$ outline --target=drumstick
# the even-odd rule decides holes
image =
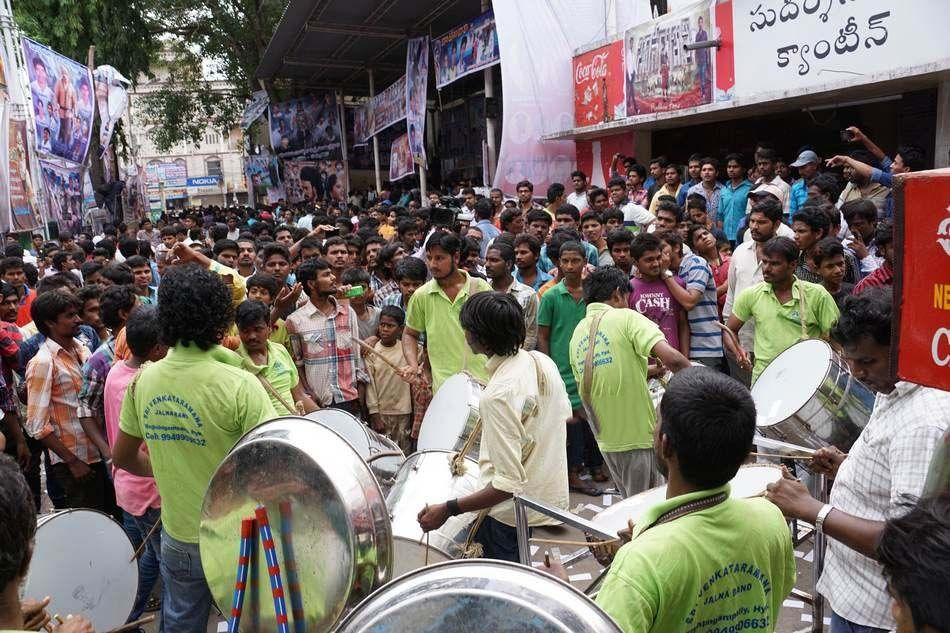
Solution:
[[[161,517],[159,517],[148,532],[137,549],[135,551],[129,561],[130,562],[135,561],[140,556],[150,539],[161,524]]]
[[[284,597],[279,563],[277,557],[267,511],[263,505],[259,505],[255,510],[260,535],[265,554],[265,559],[267,564],[275,610],[278,633],[290,633],[286,604]]]
[[[377,357],[385,364],[398,373],[400,372],[400,368],[398,367],[373,348],[358,338],[353,339],[367,352]]]
[[[109,630],[105,633],[123,633],[135,630],[144,624],[150,623],[156,619],[156,614],[151,614],[135,621],[127,623],[117,628]]]
[[[228,633],[238,633],[247,583],[251,551],[251,537],[255,526],[253,517],[241,520],[240,534],[239,557],[231,610],[231,617],[228,623]]]
[[[296,560],[293,547],[292,528],[293,511],[291,501],[281,501],[279,505],[280,523],[280,536],[288,580],[288,586],[290,595],[291,611],[294,621],[294,629],[296,633],[306,633],[306,625]]]
[[[802,455],[800,454],[790,455],[779,453],[750,452],[749,456],[764,457],[776,459],[787,459],[808,461],[813,459],[813,455]]]

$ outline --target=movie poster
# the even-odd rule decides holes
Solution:
[[[433,39],[432,46],[437,88],[441,88],[457,79],[500,62],[498,41],[493,11],[490,10],[469,22],[461,25],[439,37]],[[543,42],[539,42],[539,53],[543,55]]]
[[[341,125],[339,119],[339,110],[335,95],[329,91],[315,96],[310,96],[272,104],[268,107],[271,145],[274,152],[284,158],[303,156],[313,159],[330,160],[342,160]]]
[[[11,213],[11,228],[12,232],[32,231],[42,226],[43,222],[31,173],[30,155],[27,149],[28,129],[26,121],[10,119],[8,123],[7,146],[9,202]]]
[[[48,206],[48,217],[50,221],[57,221],[60,231],[67,230],[77,233],[81,231],[83,211],[83,194],[80,182],[80,171],[78,166],[68,167],[46,160],[40,160],[41,173]]]
[[[268,154],[249,156],[244,156],[245,169],[248,185],[259,198],[265,198],[270,205],[283,196],[283,192],[279,175],[279,167],[276,157]]]
[[[363,146],[367,145],[368,140],[372,137],[372,123],[370,101],[365,104],[354,108],[352,113],[353,115],[353,131],[354,147]]]
[[[414,173],[414,164],[410,149],[408,134],[403,134],[395,139],[392,143],[391,148],[389,171],[389,181],[394,182]]]
[[[45,47],[27,38],[22,38],[23,50],[30,85],[36,128],[36,148],[40,153],[60,157],[75,163],[83,163],[89,146],[95,105],[93,101],[93,80],[88,68]]]
[[[626,116],[630,116],[688,108],[710,103],[712,99],[713,76],[712,49],[684,50],[684,45],[715,39],[715,35],[711,36],[709,2],[702,2],[685,9],[665,15],[653,21],[628,29],[624,35],[624,54],[626,101]]]
[[[425,148],[425,132],[428,65],[428,37],[409,39],[407,47],[406,104],[408,139],[413,160],[422,166],[426,165]]]
[[[370,100],[370,108],[372,112],[372,130],[374,135],[396,123],[406,118],[406,76],[404,75],[395,82]]]
[[[345,208],[347,196],[347,175],[345,163],[341,160],[329,161],[283,160],[284,191],[287,202],[293,204],[304,202],[312,204],[324,199],[342,209]]]
[[[94,72],[95,90],[100,119],[100,130],[99,137],[100,145],[103,149],[109,146],[115,125],[122,117],[128,106],[128,95],[127,91],[131,83],[112,66],[104,65],[96,68]]]

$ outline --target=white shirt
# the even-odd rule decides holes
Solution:
[[[622,207],[624,218],[624,226],[628,229],[635,225],[640,227],[641,229],[653,223],[656,219],[653,213],[652,213],[644,207],[632,202],[630,202]]]
[[[565,511],[569,506],[567,471],[565,420],[571,416],[571,407],[563,381],[555,364],[550,358],[538,352],[519,351],[513,356],[492,356],[485,365],[490,377],[480,399],[479,408],[483,424],[479,458],[481,486],[490,484],[497,490],[527,496]],[[493,507],[488,515],[509,526],[515,526],[513,502],[509,500]],[[529,510],[528,525],[543,525],[558,524],[556,520]],[[540,390],[538,376],[543,378],[544,388]]]
[[[838,470],[830,496],[830,503],[843,512],[872,521],[883,521],[906,512],[904,495],[919,497],[923,490],[930,462],[939,443],[950,426],[950,393],[901,380],[890,394],[878,394],[869,421]],[[824,569],[817,588],[829,601],[834,611],[842,617],[858,624],[892,630],[896,625],[890,611],[891,600],[879,563],[832,539],[828,539]]]
[[[539,305],[539,299],[537,294],[532,287],[513,279],[511,286],[503,292],[512,295],[523,308],[526,332],[525,342],[521,348],[527,351],[531,351],[535,349],[537,344],[538,330],[537,316]]]
[[[760,261],[758,260],[754,241],[748,241],[737,246],[730,261],[727,284],[727,294],[723,309],[723,318],[727,321],[732,312],[735,299],[741,291],[763,281]],[[751,350],[754,346],[754,319],[749,319],[740,330],[738,336],[744,349]]]
[[[586,190],[580,193],[572,192],[566,198],[566,203],[574,206],[582,213],[589,208],[587,191]]]
[[[309,231],[313,229],[312,222],[314,216],[309,213],[299,218],[296,224],[297,228],[305,229]]]
[[[236,228],[233,230],[227,232],[226,238],[233,241],[237,241],[240,235],[240,228]]]
[[[789,226],[784,223],[780,223],[776,232],[776,236],[788,237],[794,240],[794,232]],[[750,241],[750,229],[747,228],[743,233],[742,240],[743,243]]]

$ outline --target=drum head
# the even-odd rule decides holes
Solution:
[[[751,390],[752,396],[756,406],[758,426],[769,426],[783,422],[800,410],[815,395],[828,372],[832,358],[831,348],[826,342],[819,340],[808,340],[797,343],[774,358],[759,376]]]
[[[291,622],[307,631],[329,631],[342,613],[389,579],[392,565],[391,531],[381,490],[365,462],[343,438],[325,426],[303,418],[284,417],[263,424],[241,438],[214,473],[204,499],[200,529],[200,553],[206,579],[217,605],[225,614],[230,612],[238,563],[241,519],[255,516],[255,509],[262,504],[267,510]],[[260,535],[256,534],[253,548],[242,623],[249,631],[268,632],[277,630],[274,605]],[[296,579],[291,579],[290,570],[296,570]]]
[[[347,412],[339,409],[327,408],[306,414],[306,418],[317,422],[331,429],[343,437],[364,459],[370,456],[370,445],[365,426],[360,420]]]
[[[477,404],[477,385],[468,375],[460,373],[449,377],[442,385],[431,401],[422,422],[417,443],[418,450],[454,450],[463,434],[471,411],[471,403]]]
[[[443,552],[431,543],[428,546],[424,537],[422,541],[394,535],[393,540],[394,562],[394,570],[393,577],[397,578],[411,571],[443,562],[453,560],[451,556]]]
[[[666,497],[666,486],[664,485],[637,494],[615,503],[597,514],[592,520],[595,525],[606,532],[613,534],[628,528],[628,520],[632,520],[636,524],[645,513],[647,509],[663,501]]]
[[[446,562],[417,570],[394,581],[372,595],[349,614],[336,629],[337,633],[356,633],[384,631],[430,633],[472,630],[519,633],[616,633],[621,629],[588,598],[567,584],[533,568],[506,562],[483,559]]]
[[[734,478],[730,481],[731,497],[736,498],[750,498],[759,496],[766,491],[767,485],[776,482],[782,478],[782,472],[780,467],[767,464],[750,464],[741,467]]]
[[[83,615],[90,620],[97,631],[108,631],[125,623],[133,607],[138,583],[138,566],[133,557],[134,549],[123,528],[106,514],[86,509],[72,509],[40,517],[36,533],[32,561],[23,586],[23,596],[35,599],[51,596],[48,613]]]

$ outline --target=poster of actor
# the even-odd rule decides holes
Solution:
[[[425,150],[425,126],[428,68],[428,37],[422,37],[409,40],[407,48],[407,66],[406,105],[408,136],[412,159],[420,165],[426,165]]]
[[[330,91],[317,95],[309,96],[271,104],[268,109],[270,138],[273,151],[280,156],[287,158],[302,156],[318,159],[342,159],[341,127],[339,117],[339,111],[335,95]]]
[[[48,204],[48,218],[57,222],[60,230],[79,232],[82,227],[82,208],[83,196],[80,184],[80,175],[78,167],[65,167],[46,160],[40,160],[41,174]]]
[[[398,137],[392,142],[391,149],[389,171],[389,180],[393,182],[414,173],[415,167],[410,150],[408,134],[403,134]]]
[[[40,152],[78,163],[84,160],[88,148],[92,126],[94,109],[93,94],[93,80],[88,68],[45,47],[27,38],[23,38],[24,59],[26,63],[36,127],[36,145]]]
[[[331,161],[283,160],[283,178],[284,190],[287,202],[293,204],[303,202],[314,204],[321,200],[326,200],[328,204],[343,210],[346,204],[347,182],[346,164],[341,160]]]

